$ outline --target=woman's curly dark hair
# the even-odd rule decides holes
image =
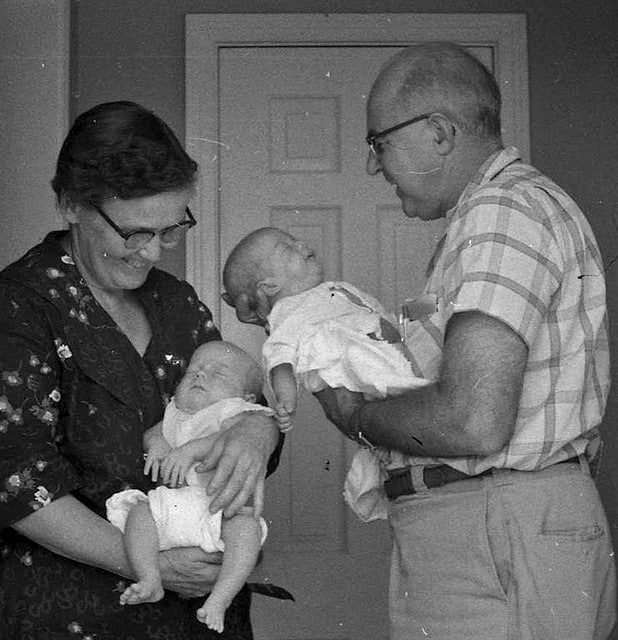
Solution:
[[[58,157],[55,176],[50,182],[60,205],[101,205],[103,201],[112,197],[127,199],[144,197],[192,186],[196,180],[197,163],[189,157],[170,128],[154,113],[135,103],[127,101],[120,101],[100,104],[78,116],[65,139]]]

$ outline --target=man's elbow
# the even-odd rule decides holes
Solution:
[[[514,424],[509,424],[492,422],[480,426],[477,424],[474,428],[466,429],[471,453],[484,457],[499,453],[509,442],[513,432]]]

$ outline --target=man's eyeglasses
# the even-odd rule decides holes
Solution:
[[[385,137],[387,135],[418,122],[428,118],[434,113],[426,113],[411,119],[407,120],[377,133],[367,135],[365,139],[372,153],[377,156],[382,152],[378,139]]]
[[[162,248],[172,248],[176,246],[184,236],[186,231],[198,224],[188,206],[184,209],[188,219],[157,231],[153,230],[143,230],[125,231],[118,227],[100,207],[96,205],[92,205],[99,215],[124,239],[126,248],[130,250],[138,250],[144,247],[152,240],[155,235],[159,236]]]

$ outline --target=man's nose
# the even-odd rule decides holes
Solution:
[[[366,166],[366,170],[369,175],[376,175],[381,171],[381,167],[379,157],[369,149]]]

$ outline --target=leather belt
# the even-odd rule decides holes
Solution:
[[[423,481],[427,488],[437,488],[453,482],[468,479],[475,479],[490,475],[492,474],[493,469],[489,469],[479,474],[472,476],[446,465],[427,467],[423,468]],[[415,494],[419,492],[414,486],[410,467],[404,467],[404,468],[389,470],[389,477],[384,483],[384,489],[389,500],[393,500],[401,496]],[[579,464],[579,460],[575,457],[555,464],[572,463]]]

